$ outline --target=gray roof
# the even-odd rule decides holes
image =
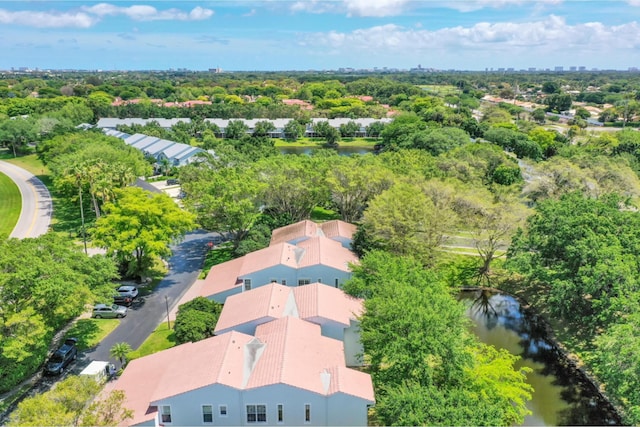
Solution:
[[[124,125],[131,126],[132,124],[145,125],[148,123],[155,121],[163,128],[170,128],[179,122],[191,123],[191,118],[176,118],[172,119],[158,118],[150,118],[146,119],[140,118],[127,118],[123,119],[117,118],[101,118],[96,125],[99,128],[108,128],[115,129],[119,125]]]
[[[175,158],[180,161],[181,161],[187,158],[191,157],[191,156],[203,151],[205,151],[198,147],[196,147],[190,146],[189,149],[182,152],[178,154]]]
[[[142,151],[147,147],[151,146],[151,145],[160,140],[161,139],[153,136],[147,136],[144,138],[131,145],[133,147]]]
[[[171,146],[178,143],[177,142],[161,139],[143,149],[145,153],[153,156],[165,150]]]
[[[125,144],[130,145],[132,145],[144,138],[148,136],[143,134],[138,133],[124,138],[124,140]]]
[[[163,153],[167,158],[172,159],[178,158],[178,155],[182,153],[190,148],[196,148],[189,145],[180,143],[177,143],[163,151]]]

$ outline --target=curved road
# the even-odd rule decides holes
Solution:
[[[17,223],[10,237],[20,239],[30,237],[37,237],[47,232],[51,221],[51,217],[53,209],[53,204],[49,191],[43,183],[31,173],[19,167],[4,161],[0,161],[0,171],[9,177],[18,187],[20,191],[22,200],[22,205],[20,215]]]

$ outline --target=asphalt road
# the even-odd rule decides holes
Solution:
[[[206,245],[216,233],[211,233],[203,231],[196,231],[186,235],[184,240],[179,244],[172,246],[173,254],[169,261],[170,268],[168,273],[151,294],[132,305],[126,317],[122,319],[120,325],[99,344],[95,349],[78,356],[78,361],[74,370],[86,367],[90,361],[116,361],[110,357],[109,350],[115,343],[128,342],[135,351],[157,327],[161,322],[166,322],[167,314],[167,302],[170,310],[177,304],[181,297],[197,279],[203,264],[207,249]]]
[[[16,225],[10,237],[18,238],[37,237],[47,232],[50,224],[53,207],[52,199],[48,190],[44,184],[31,173],[10,163],[4,161],[0,161],[0,171],[6,175],[15,182],[20,191],[22,200],[22,206],[20,216]]]

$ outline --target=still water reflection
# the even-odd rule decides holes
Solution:
[[[574,368],[548,338],[544,325],[538,317],[522,309],[518,301],[511,296],[487,291],[466,291],[461,293],[461,299],[468,304],[468,315],[473,321],[473,331],[482,342],[506,349],[513,354],[522,356],[516,367],[527,366],[534,371],[528,375],[527,380],[534,388],[533,397],[528,406],[533,413],[525,419],[524,425],[619,425],[621,421],[614,409],[585,377],[582,372]]]

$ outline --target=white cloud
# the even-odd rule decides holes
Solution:
[[[464,12],[468,12],[486,8],[502,8],[512,6],[517,6],[527,3],[531,3],[531,0],[344,0],[338,1],[316,0],[298,0],[291,5],[290,9],[295,12],[324,13],[345,13],[349,16],[374,17],[397,16],[414,9],[427,7],[452,9]],[[535,0],[535,6],[539,8],[544,6],[562,3],[563,0]],[[629,0],[627,1],[640,3],[640,0]]]
[[[573,53],[573,49],[587,51],[601,49],[605,52],[610,49],[640,49],[640,26],[636,21],[616,26],[607,26],[598,22],[569,25],[563,18],[552,15],[542,20],[518,23],[505,22],[499,23],[478,23],[469,27],[456,26],[432,31],[424,29],[410,29],[391,24],[356,30],[348,33],[333,32],[312,34],[304,40],[307,46],[319,45],[326,48],[335,49],[342,48],[353,51],[361,49],[371,52],[383,52],[388,51],[409,54],[419,51],[429,51],[446,50],[453,53],[457,49],[484,50],[506,55],[525,54],[531,49],[540,48],[546,52],[563,51],[568,55]]]
[[[640,0],[628,0],[628,3],[629,5],[637,7],[640,6]]]
[[[85,13],[61,13],[43,12],[21,11],[11,11],[0,9],[0,24],[14,24],[39,28],[60,28],[64,27],[85,28],[89,28],[99,20]]]
[[[175,8],[163,10],[159,10],[152,6],[146,5],[136,5],[125,7],[118,6],[107,3],[101,3],[93,6],[87,6],[81,7],[84,11],[101,17],[123,15],[137,21],[175,20],[184,21],[190,21],[203,20],[207,19],[213,15],[214,11],[210,9],[206,9],[199,6],[195,7],[189,12],[185,12]]]

